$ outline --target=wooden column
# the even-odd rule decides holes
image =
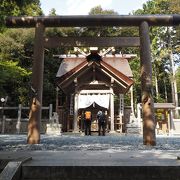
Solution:
[[[113,133],[114,131],[114,97],[113,90],[111,87],[110,101],[110,111],[111,123],[111,127],[110,132]]]
[[[152,88],[152,68],[151,57],[150,42],[149,31],[149,27],[148,23],[144,21],[144,22],[141,23],[140,28],[140,48],[141,68],[141,76],[142,104],[143,127],[143,141],[144,145],[156,145],[155,126],[154,106],[154,103],[152,93],[153,89]]]
[[[124,115],[124,94],[119,94],[119,111],[120,123],[119,121],[120,125],[120,131],[122,134],[122,119]]]
[[[32,72],[32,84],[31,88],[33,95],[31,100],[31,104],[29,116],[28,130],[28,134],[27,143],[30,144],[38,144],[40,141],[40,130],[41,114],[42,100],[43,84],[43,80],[44,60],[44,30],[45,30],[44,26],[41,22],[37,22],[36,25],[35,33],[34,52],[34,56]]]
[[[73,126],[73,132],[78,132],[77,124],[78,114],[78,95],[77,92],[74,96],[74,113]]]

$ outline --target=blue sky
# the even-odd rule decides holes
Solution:
[[[121,15],[126,15],[133,11],[134,10],[138,10],[136,9],[142,8],[143,3],[147,2],[147,0],[40,0],[41,4],[41,8],[42,8],[45,15],[48,15],[51,9],[54,8],[56,9],[56,14],[59,15],[87,15],[91,8],[96,6],[100,4],[103,9],[112,9],[117,12]]]

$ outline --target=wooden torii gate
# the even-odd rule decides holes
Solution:
[[[35,27],[35,33],[34,56],[32,75],[32,89],[35,95],[32,99],[29,117],[28,133],[28,137],[27,142],[30,144],[38,144],[40,141],[40,129],[41,111],[42,101],[43,81],[44,59],[44,47],[55,47],[64,45],[79,46],[90,46],[94,45],[99,46],[140,46],[140,55],[141,77],[142,101],[143,125],[143,143],[146,145],[156,145],[155,127],[154,106],[153,98],[152,93],[152,73],[151,52],[150,47],[149,26],[175,26],[180,24],[180,15],[141,15],[137,16],[129,15],[131,16],[117,15],[89,15],[85,16],[48,16],[30,17],[26,16],[22,17],[7,17],[5,21],[6,21],[6,26],[15,28],[19,27],[24,28],[22,27],[30,28]],[[105,26],[139,26],[140,41],[138,37],[118,37],[101,38],[103,37],[95,38],[65,38],[45,38],[44,35],[45,27],[86,27],[86,26],[90,27]]]

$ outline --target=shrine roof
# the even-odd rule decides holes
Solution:
[[[61,64],[57,73],[56,80],[57,85],[65,92],[73,91],[76,85],[75,85],[78,81],[78,88],[95,88],[94,84],[91,82],[97,81],[98,87],[96,84],[96,88],[102,89],[100,88],[106,89],[106,88],[111,86],[111,83],[114,83],[113,88],[115,92],[120,93],[126,93],[129,89],[130,87],[133,83],[132,76],[132,72],[131,70],[127,59],[120,57],[103,57],[98,58],[92,54],[91,56],[87,56],[87,58],[83,57],[73,57],[64,58],[61,63]]]
[[[127,59],[120,57],[103,57],[102,60],[104,62],[116,69],[116,70],[120,72],[128,77],[133,77],[133,75]],[[76,57],[78,58],[64,58],[59,68],[56,76],[57,78],[62,76],[69,72],[77,66],[81,64],[83,62],[87,62],[86,58],[82,58]]]

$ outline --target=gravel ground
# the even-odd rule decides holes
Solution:
[[[89,150],[93,151],[102,150],[128,151],[149,150],[180,150],[180,137],[162,137],[158,136],[157,139],[157,145],[152,147],[146,146],[143,145],[143,139],[141,135],[119,135],[95,136],[97,135],[92,136],[70,135],[61,135],[63,136],[57,135],[41,135],[41,143],[36,145],[30,145],[26,143],[27,137],[26,135],[0,135],[0,151],[29,151],[36,150],[65,151],[85,151]]]

